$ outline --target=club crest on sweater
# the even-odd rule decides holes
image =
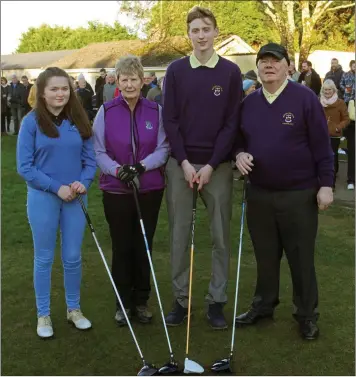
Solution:
[[[286,125],[293,126],[294,124],[294,114],[292,113],[288,112],[283,115],[283,123],[281,124]]]
[[[151,122],[149,121],[144,122],[146,123],[146,129],[150,129],[149,130],[153,129],[153,126]]]
[[[222,87],[218,85],[214,85],[212,88],[212,90],[215,96],[220,96],[221,92],[222,94],[223,89]]]

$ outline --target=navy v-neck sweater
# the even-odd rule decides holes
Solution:
[[[236,141],[236,152],[244,150],[253,156],[255,165],[250,176],[251,183],[262,188],[276,190],[293,190],[322,187],[320,186],[333,187],[333,157],[325,114],[317,96],[309,89],[297,83],[289,81],[286,87],[272,104],[267,101],[263,93],[262,88],[254,92],[245,98],[242,105],[241,121]]]
[[[179,164],[186,159],[191,163],[200,164],[210,164],[214,169],[222,162],[231,160],[231,154],[237,129],[238,120],[242,97],[242,89],[241,72],[237,65],[221,57],[214,69],[202,66],[194,69],[190,66],[189,57],[185,57],[174,62],[168,67],[165,78],[164,85],[163,123],[171,148],[171,155],[177,159]]]

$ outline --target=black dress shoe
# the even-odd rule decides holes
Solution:
[[[260,313],[255,309],[250,309],[249,311],[240,315],[235,318],[235,323],[237,327],[252,325],[256,324],[259,320],[267,318],[271,318],[273,317],[273,313],[266,314],[262,314]]]
[[[311,320],[306,320],[299,323],[300,331],[302,338],[306,340],[314,340],[318,338],[319,334],[319,329],[315,322],[314,322]]]

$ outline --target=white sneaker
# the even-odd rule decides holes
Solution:
[[[82,330],[86,330],[91,328],[92,326],[91,322],[86,318],[84,316],[81,311],[82,310],[76,309],[71,311],[67,311],[67,319],[69,323],[73,323],[76,328]]]
[[[51,316],[40,316],[42,317],[38,317],[37,332],[38,336],[42,338],[49,338],[53,336],[53,330],[52,323],[50,317]]]
[[[350,190],[354,190],[355,188],[354,184],[351,183],[347,185],[347,189]]]

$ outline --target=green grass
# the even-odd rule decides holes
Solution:
[[[135,375],[141,364],[128,328],[118,328],[114,321],[114,295],[103,265],[89,231],[86,232],[83,250],[82,310],[93,321],[93,331],[80,332],[68,325],[65,316],[66,310],[64,298],[62,268],[58,248],[52,275],[52,295],[51,299],[52,319],[55,329],[55,340],[41,341],[36,334],[36,313],[32,279],[33,261],[33,245],[26,214],[26,185],[16,173],[15,157],[16,137],[2,137],[2,367],[2,375]],[[296,324],[292,318],[292,286],[286,259],[282,260],[280,296],[282,302],[277,309],[274,322],[262,323],[253,328],[236,330],[236,345],[235,370],[238,375],[354,375],[354,335],[355,331],[354,312],[354,210],[334,206],[320,216],[320,229],[317,241],[316,260],[320,298],[320,324],[321,336],[317,342],[305,343],[299,337]],[[206,322],[204,298],[210,277],[210,240],[206,213],[200,203],[197,214],[195,263],[193,293],[194,314],[192,321],[190,357],[206,366],[210,365],[215,359],[228,356],[232,329],[224,332],[213,332]],[[163,203],[155,238],[154,263],[165,313],[171,308],[172,298],[171,290],[167,214]],[[168,361],[168,350],[154,290],[150,302],[155,317],[152,325],[148,326],[134,323],[134,328],[146,359],[160,365]],[[256,274],[252,247],[246,230],[243,249],[239,306],[239,312],[248,308],[253,294]],[[228,321],[232,323],[240,211],[241,182],[235,181],[231,269],[228,289],[229,301],[225,311]],[[104,218],[100,192],[96,181],[91,188],[89,209],[99,241],[110,263],[110,241],[107,225]],[[184,362],[186,326],[168,329],[177,361]]]

